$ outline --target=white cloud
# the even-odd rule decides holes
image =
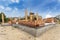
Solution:
[[[56,3],[57,1],[60,5],[60,0],[56,0]]]
[[[13,8],[7,7],[6,6],[5,11],[11,11],[12,9]]]
[[[14,9],[10,7],[7,6],[7,7],[0,5],[0,12],[4,12],[7,17],[10,17],[21,16],[19,15],[20,11],[18,8],[14,8]]]
[[[45,12],[47,13],[45,17],[46,18],[50,18],[55,16],[52,16],[52,12],[51,11],[47,11],[49,12]]]
[[[19,9],[17,8],[13,8],[17,11]]]
[[[60,0],[56,0],[59,2],[60,2]]]
[[[7,17],[19,17],[20,15],[19,16],[20,10],[17,8],[13,8],[15,9],[8,7],[6,7],[4,12],[6,13]]]
[[[17,3],[19,3],[19,0],[16,0]]]
[[[11,0],[11,2],[16,3],[14,2],[19,3],[19,0]]]
[[[4,9],[4,6],[0,5],[0,9]]]
[[[8,6],[10,4],[15,3],[19,3],[21,1],[19,0],[0,0],[0,5]]]
[[[47,14],[45,18],[51,18],[52,16],[53,15]]]

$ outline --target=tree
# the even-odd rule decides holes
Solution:
[[[3,12],[0,13],[0,22],[2,22],[2,14],[4,15],[4,18],[6,18],[5,14]],[[5,19],[4,20],[5,20]]]
[[[7,16],[2,12],[0,14],[0,22],[2,22],[2,13],[4,16],[4,21],[6,22],[10,19],[5,17]]]

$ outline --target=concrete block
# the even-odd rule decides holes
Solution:
[[[49,29],[55,27],[55,24],[48,25],[44,27],[39,28],[41,27],[37,28],[33,28],[26,26],[15,24],[13,24],[14,28],[16,26],[18,28],[34,36],[34,37],[38,37],[39,36],[45,32]]]

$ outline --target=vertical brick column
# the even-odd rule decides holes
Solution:
[[[4,15],[2,13],[2,24],[4,24]]]
[[[38,22],[38,13],[36,13],[36,18]]]
[[[28,12],[29,11],[25,10],[25,20],[26,22],[28,20],[27,15],[28,17]]]
[[[30,15],[30,21],[34,20],[33,19],[33,15]]]

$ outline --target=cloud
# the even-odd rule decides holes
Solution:
[[[7,7],[6,6],[5,11],[11,11],[12,9],[13,8]]]
[[[57,0],[58,3],[60,3],[60,0]]]
[[[14,9],[10,7],[7,6],[7,7],[0,5],[0,12],[4,12],[7,17],[16,17],[14,16],[19,17],[20,15],[18,14],[21,14],[23,10],[22,11],[15,7]]]
[[[8,6],[9,4],[18,3],[16,4],[20,3],[20,0],[0,0],[0,5]]]
[[[45,18],[49,18],[54,17],[52,15],[48,14],[47,14]]]
[[[48,14],[46,13],[50,11],[54,12],[52,11],[56,12],[60,11],[59,8],[60,10],[60,0],[0,0],[0,11],[4,11],[8,16],[16,16],[23,15],[22,13],[24,13],[24,9],[26,9],[27,8],[29,12],[30,10],[35,13],[36,12],[40,13],[40,15],[45,15],[45,13]],[[10,14],[11,14],[12,15],[10,15]]]
[[[4,6],[0,5],[0,9],[4,9]]]
[[[11,0],[11,2],[15,3],[19,3],[19,0]]]

